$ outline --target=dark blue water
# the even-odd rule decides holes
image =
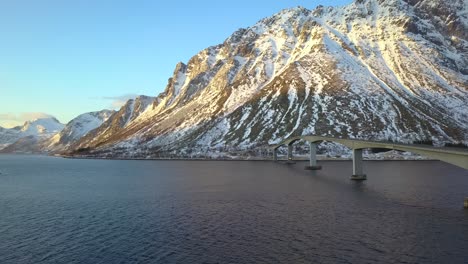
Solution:
[[[427,161],[418,162],[376,161],[364,163],[369,180],[359,183],[350,181],[351,162],[322,162],[323,170],[316,173],[302,170],[305,163],[288,165],[269,162],[169,161],[132,161],[76,160],[49,157],[0,155],[0,263],[342,263],[468,263],[468,210],[463,209],[463,198],[468,195],[468,171],[441,162]]]

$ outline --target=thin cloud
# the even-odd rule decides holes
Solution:
[[[134,99],[139,95],[135,94],[124,94],[126,95],[116,96],[107,96],[101,97],[101,99],[106,100],[111,100],[111,103],[110,107],[114,109],[122,107],[127,101],[131,99]]]

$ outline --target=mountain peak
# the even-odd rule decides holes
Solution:
[[[278,14],[282,15],[285,14],[292,15],[303,14],[307,14],[311,11],[310,10],[302,6],[297,6],[289,8],[288,8],[281,10]]]
[[[182,62],[178,62],[176,66],[173,74],[175,75],[180,72],[186,71],[187,65]]]
[[[55,117],[40,117],[42,118],[38,118],[28,121],[26,121],[22,127],[21,130],[24,134],[31,135],[36,135],[34,136],[45,134],[54,134],[61,131],[65,125],[60,123]]]
[[[67,146],[71,144],[85,135],[92,130],[98,127],[116,112],[112,110],[102,110],[100,111],[90,112],[82,114],[76,117],[69,122],[67,124],[61,131],[52,137],[46,142],[44,144],[49,151],[53,151],[62,150]]]

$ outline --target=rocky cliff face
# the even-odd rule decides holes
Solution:
[[[244,149],[255,146],[271,144],[289,136],[309,134],[381,140],[389,139],[404,142],[431,138],[437,141],[468,141],[468,74],[467,3],[462,0],[447,1],[437,0],[358,0],[345,7],[318,7],[312,11],[301,7],[285,10],[261,21],[249,28],[238,30],[222,44],[205,49],[190,59],[187,64],[179,63],[164,92],[157,97],[131,100],[117,113],[95,130],[72,146],[69,151],[96,155],[145,156],[160,152],[174,151],[179,154],[211,148]]]

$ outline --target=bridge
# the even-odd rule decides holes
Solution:
[[[303,140],[309,142],[310,152],[309,158],[310,160],[309,166],[304,169],[315,170],[321,169],[321,166],[317,166],[316,150],[317,146],[320,142],[326,141],[339,143],[351,149],[352,149],[353,169],[352,180],[365,180],[366,176],[363,170],[363,160],[362,155],[363,149],[371,149],[376,148],[381,149],[396,150],[415,153],[420,155],[439,160],[461,167],[468,170],[468,151],[460,149],[443,147],[443,148],[422,145],[408,144],[400,144],[389,142],[370,141],[354,139],[347,139],[318,136],[297,136],[285,140],[276,145],[270,147],[273,151],[273,158],[276,162],[278,159],[277,151],[279,147],[284,146],[288,147],[287,159],[290,163],[293,159],[293,144],[298,141]]]

